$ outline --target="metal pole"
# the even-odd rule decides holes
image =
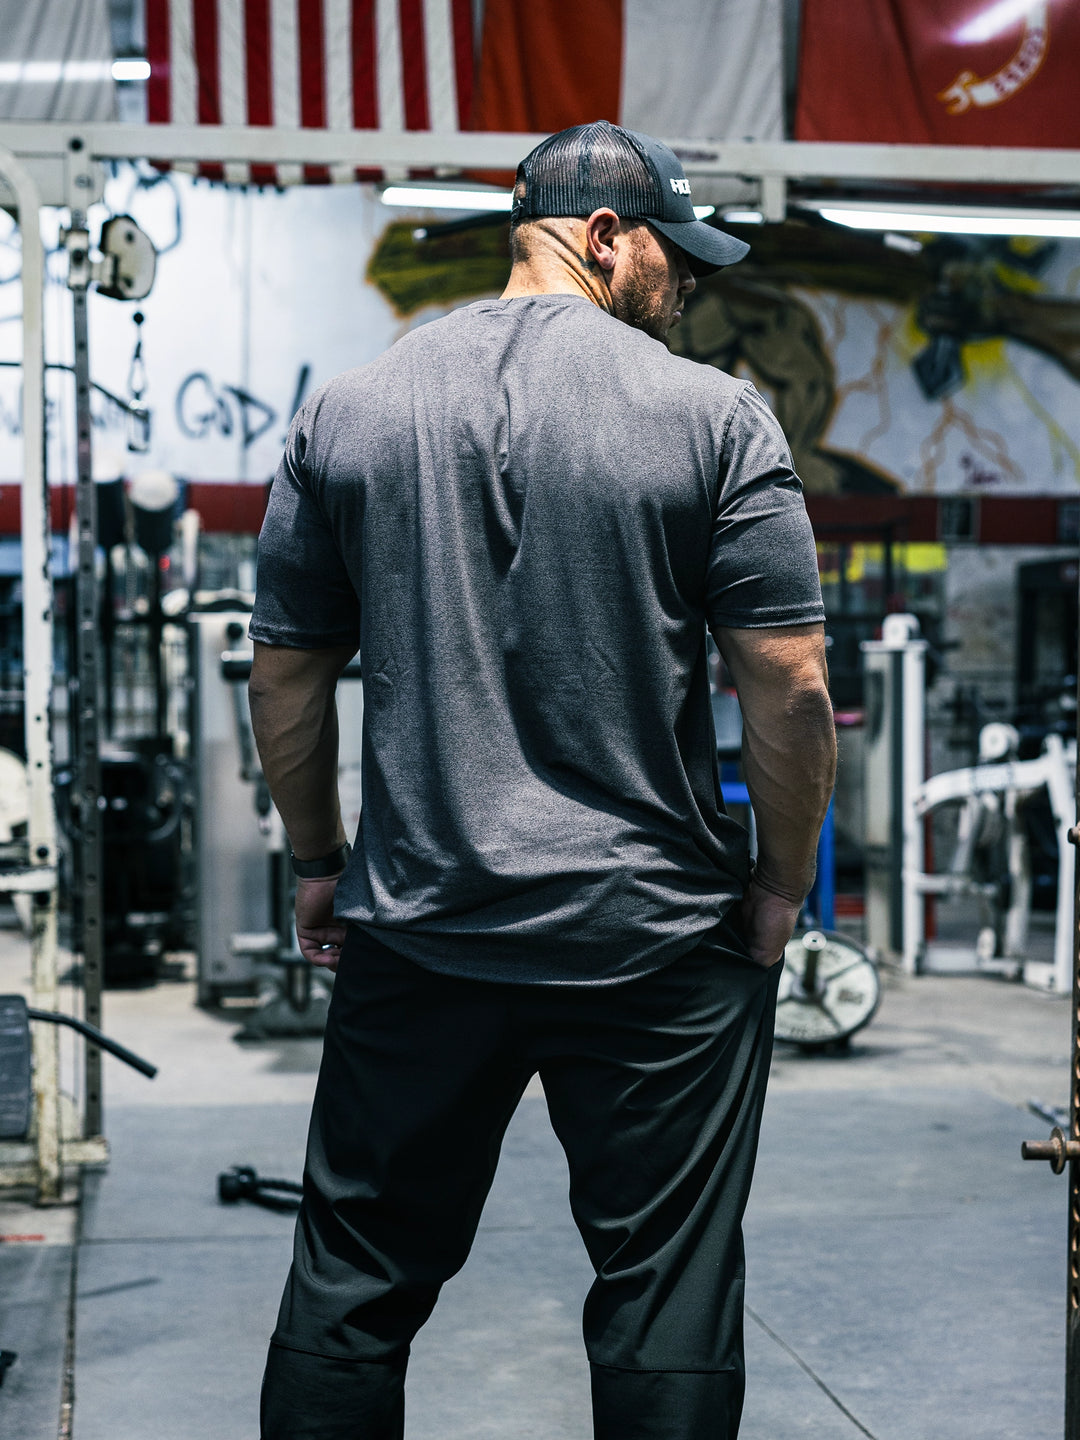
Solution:
[[[1065,1400],[1064,1440],[1080,1440],[1080,873],[1073,859],[1073,909],[1072,926],[1073,948],[1072,1060],[1070,1088],[1070,1113],[1068,1137],[1056,1126],[1049,1141],[1023,1143],[1021,1150],[1023,1159],[1048,1161],[1056,1174],[1068,1168],[1067,1277]],[[1080,841],[1080,824],[1069,831],[1068,839],[1075,848]],[[1080,817],[1080,772],[1078,768],[1075,802]],[[1080,712],[1077,708],[1077,739],[1080,746]]]
[[[1067,1246],[1068,1268],[1066,1334],[1065,1440],[1080,1440],[1080,1160],[1075,1153],[1068,1163],[1068,1227]],[[1074,1142],[1080,1141],[1080,888],[1080,868],[1073,857],[1073,963],[1072,1054],[1069,1138]],[[1080,763],[1077,765],[1076,815],[1080,818]],[[1077,717],[1078,762],[1080,762],[1080,706]],[[1080,679],[1078,679],[1078,700],[1080,700]],[[1076,841],[1075,829],[1069,837]]]
[[[76,518],[78,535],[75,604],[77,622],[76,699],[73,715],[75,778],[74,791],[79,819],[78,878],[82,903],[82,937],[84,1008],[86,1022],[100,1030],[103,969],[102,833],[98,698],[99,682],[99,626],[96,566],[97,522],[92,469],[90,387],[87,303],[89,237],[84,212],[71,208],[71,226],[65,237],[69,256],[69,287],[72,291],[73,309],[77,450]],[[102,1134],[101,1052],[95,1044],[86,1044],[84,1134],[88,1137]]]
[[[57,1003],[57,943],[56,838],[51,731],[53,610],[45,462],[44,329],[44,254],[40,233],[40,198],[37,186],[21,162],[6,149],[0,149],[0,173],[15,195],[22,249],[22,398],[23,472],[21,489],[22,615],[24,721],[29,793],[28,841],[30,865],[44,874],[40,888],[26,887],[32,895],[31,959],[34,1005],[55,1010]],[[40,1201],[58,1200],[61,1190],[58,1053],[56,1036],[50,1027],[39,1027],[33,1037],[35,1132],[33,1171]]]

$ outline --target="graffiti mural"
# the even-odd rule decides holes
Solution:
[[[785,225],[739,229],[753,247],[748,260],[700,283],[671,339],[673,350],[753,380],[769,400],[788,434],[799,470],[809,493],[1060,493],[1080,488],[1080,423],[1074,420],[1080,369],[1080,244],[949,238],[898,248],[841,227],[791,221]],[[425,315],[480,293],[497,293],[507,273],[507,226],[435,227],[418,239],[411,221],[388,226],[370,261],[368,275],[403,317]]]
[[[675,351],[754,380],[780,417],[808,491],[815,494],[1062,495],[1080,491],[1080,242],[953,237],[895,243],[809,218],[775,226],[742,227],[752,255],[737,267],[700,282],[670,343]],[[130,211],[160,247],[158,279],[152,294],[135,307],[90,296],[95,447],[113,473],[156,467],[190,480],[265,482],[276,466],[289,420],[306,395],[333,374],[373,359],[402,333],[476,297],[499,293],[508,274],[507,225],[503,217],[470,217],[447,223],[431,212],[389,211],[371,187],[319,187],[249,193],[121,166],[105,195],[112,209]],[[50,477],[68,481],[74,477],[70,309],[54,214],[47,217],[46,339]],[[21,474],[19,246],[14,224],[0,215],[0,481]]]

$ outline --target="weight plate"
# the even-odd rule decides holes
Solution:
[[[871,1020],[879,1004],[881,990],[877,968],[863,949],[846,936],[814,930],[793,936],[785,950],[785,966],[779,984],[775,1028],[775,1038],[807,1048],[820,1048],[844,1042]]]

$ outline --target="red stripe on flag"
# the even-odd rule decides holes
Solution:
[[[218,15],[216,0],[193,0],[194,55],[197,75],[197,119],[200,124],[221,125]],[[224,180],[224,168],[222,164],[214,162],[201,165],[199,170],[207,179]]]
[[[579,0],[486,0],[479,71],[476,82],[473,129],[512,132],[551,132],[600,118],[619,121],[623,36],[623,0],[592,0],[586,5]]]
[[[299,43],[300,117],[302,128],[325,129],[326,123],[324,37],[324,21],[321,0],[297,0],[297,23]],[[330,179],[329,168],[324,165],[304,165],[304,183],[328,183]]]
[[[271,33],[269,8],[270,0],[245,0],[244,20],[247,99],[247,121],[249,125],[268,126],[273,124],[271,49]],[[250,177],[253,184],[275,184],[277,177],[276,169],[273,165],[253,163],[250,168]]]
[[[151,73],[147,85],[147,108],[148,118],[151,123],[168,123],[171,119],[169,0],[146,0],[145,18],[147,57],[151,67]]]
[[[427,87],[427,75],[423,10],[423,0],[399,0],[399,21],[402,58],[403,99],[406,130],[413,131],[430,129]]]
[[[474,57],[474,46],[472,0],[452,0],[452,24],[457,101],[458,129],[463,130],[468,128],[472,112]]]
[[[353,125],[355,129],[378,129],[378,111],[376,61],[377,46],[376,31],[375,0],[352,0],[351,13],[351,34]],[[382,172],[379,168],[361,167],[356,170],[356,178],[360,181],[375,181],[382,178]]]
[[[375,0],[352,0],[351,21],[353,124],[356,129],[378,129],[378,112],[376,78],[376,39]]]

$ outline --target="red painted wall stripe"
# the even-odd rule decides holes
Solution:
[[[146,0],[145,15],[147,58],[151,67],[151,72],[147,85],[147,108],[148,118],[151,123],[167,123],[171,120],[170,45],[169,0]]]
[[[399,0],[399,23],[402,59],[403,104],[406,130],[413,131],[430,129],[427,87],[427,75],[423,0]]]
[[[452,0],[452,25],[458,121],[460,131],[469,128],[472,115],[474,56],[474,41],[472,7],[472,0]]]
[[[322,0],[297,0],[297,16],[299,47],[300,121],[302,128],[324,129],[326,125],[324,23]],[[324,165],[305,165],[303,170],[305,183],[328,183],[330,178],[329,169]]]
[[[270,0],[245,0],[244,13],[244,33],[245,41],[247,121],[249,125],[268,126],[273,124],[270,9]],[[277,178],[276,167],[271,164],[253,164],[250,168],[251,181],[256,184],[274,184]]]
[[[351,48],[352,70],[353,124],[355,129],[377,129],[379,124],[376,61],[377,50],[375,0],[352,0],[351,13]],[[375,181],[382,178],[382,170],[376,167],[358,167],[355,173],[358,181]]]
[[[220,91],[220,67],[218,21],[216,0],[193,0],[193,38],[197,76],[197,119],[200,124],[217,125],[221,123]],[[204,163],[199,170],[207,179],[224,180],[224,168],[221,163]]]
[[[805,504],[819,542],[832,543],[839,539],[881,541],[883,528],[891,525],[894,542],[935,541],[940,537],[941,500],[961,497],[858,495],[807,495]],[[1027,497],[1013,496],[977,497],[978,544],[1061,546],[1069,507],[1076,507],[1076,500],[1046,495]],[[187,504],[201,514],[206,531],[221,533],[258,533],[265,510],[267,487],[258,483],[204,480],[187,483]],[[51,530],[55,534],[67,534],[76,499],[73,483],[49,486]],[[15,482],[0,483],[0,536],[19,535],[20,515],[20,485]]]
[[[849,540],[881,541],[883,531],[892,526],[892,540],[899,542],[937,541],[939,533],[938,500],[934,497],[805,495],[805,504],[816,538],[821,542],[837,537]]]

